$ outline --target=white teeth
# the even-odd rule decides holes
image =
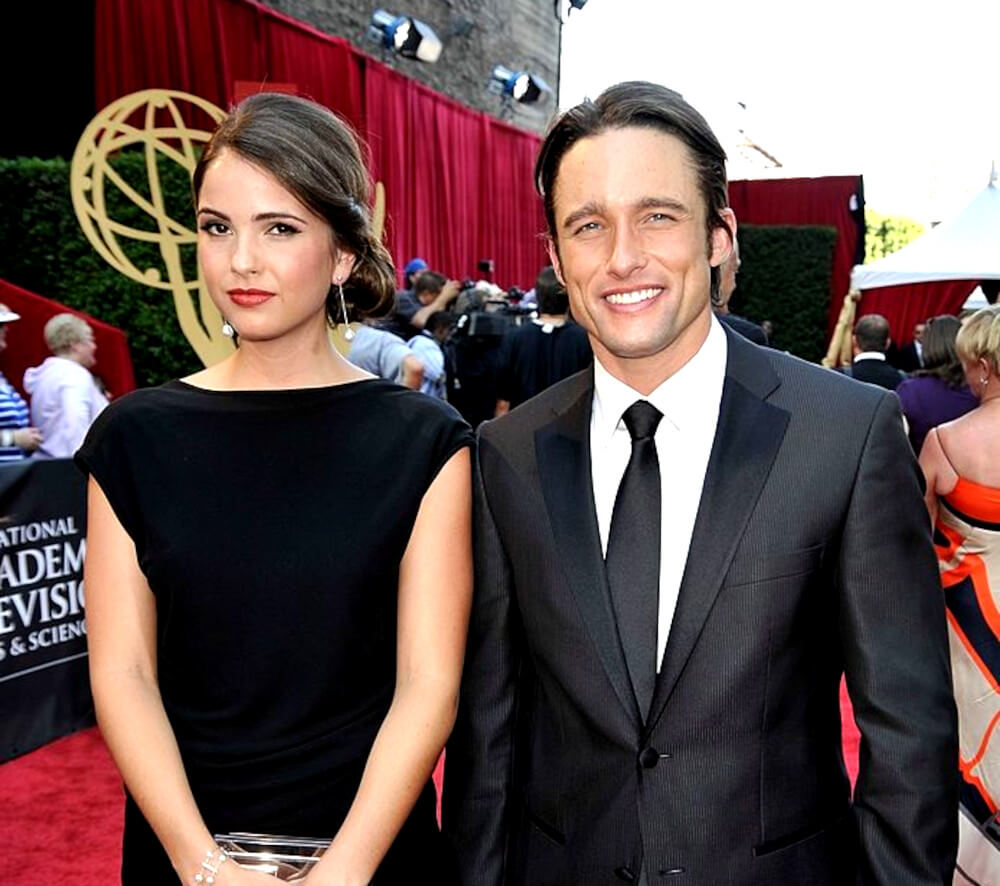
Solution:
[[[606,296],[608,302],[617,305],[635,304],[653,298],[661,292],[662,288],[652,288],[622,293],[616,293]]]

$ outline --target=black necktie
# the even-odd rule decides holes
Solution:
[[[642,716],[647,717],[652,698],[656,675],[661,510],[660,477],[654,435],[662,415],[650,402],[638,400],[624,412],[623,420],[632,438],[631,455],[616,496],[607,545],[606,570],[619,632],[633,686]]]

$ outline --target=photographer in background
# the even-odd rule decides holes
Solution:
[[[446,358],[452,370],[448,379],[448,400],[473,427],[493,417],[498,394],[497,387],[499,360],[502,343],[509,331],[525,319],[525,313],[510,303],[504,290],[485,280],[475,282],[468,280],[462,284],[454,312],[459,315],[452,334],[445,348]]]
[[[412,305],[403,312],[397,307],[396,313],[391,317],[392,325],[382,326],[398,335],[406,341],[419,334],[424,328],[429,317],[436,312],[447,310],[458,295],[461,284],[457,281],[451,280],[437,272],[425,270],[416,277],[412,294]],[[401,321],[405,312],[405,324]],[[396,327],[401,329],[396,333]]]
[[[429,268],[428,264],[423,258],[413,257],[403,268],[404,287],[396,291],[394,297],[394,304],[392,312],[381,321],[377,326],[403,338],[408,338],[410,334],[410,319],[421,307],[414,294],[415,281],[418,276]]]
[[[510,330],[504,339],[499,359],[498,396],[495,406],[495,416],[501,416],[555,383],[587,367],[594,359],[586,332],[569,318],[568,295],[550,265],[539,273],[535,286],[539,316]]]
[[[416,278],[414,293],[420,307],[409,320],[412,328],[411,336],[417,334],[424,329],[429,318],[435,313],[447,310],[457,297],[460,291],[461,283],[456,280],[450,280],[442,274],[432,271],[426,271]]]

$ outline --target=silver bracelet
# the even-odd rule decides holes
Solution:
[[[228,855],[222,848],[215,847],[206,851],[206,857],[201,863],[199,871],[195,873],[193,879],[195,884],[208,884],[208,886],[212,886],[215,882],[216,875],[223,864],[230,859]]]

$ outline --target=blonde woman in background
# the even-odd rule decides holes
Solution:
[[[1000,829],[996,818],[1000,799],[1000,563],[1000,460],[997,455],[1000,438],[1000,305],[978,311],[964,323],[955,343],[970,387],[980,404],[968,414],[929,431],[919,456],[927,482],[926,503],[934,526],[935,544],[947,607],[954,686],[959,715],[961,792],[960,843],[955,883],[968,884],[1000,883]]]

